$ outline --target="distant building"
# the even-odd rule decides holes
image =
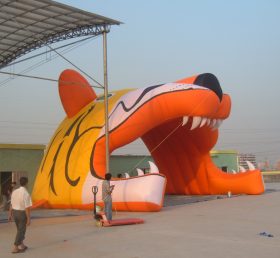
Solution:
[[[19,186],[19,178],[23,176],[28,177],[29,181],[28,185],[28,189],[31,193],[33,187],[34,181],[39,167],[44,154],[45,147],[44,145],[22,144],[0,144],[0,191],[3,195],[3,190],[13,182],[16,182]]]
[[[139,168],[146,173],[150,172],[149,171],[149,165],[148,161],[153,161],[152,155],[112,155],[110,158],[110,167],[111,173],[115,176],[120,173],[122,174],[127,173],[131,176],[137,176],[137,168]],[[212,159],[216,166],[222,170],[227,173],[233,173],[234,171],[239,172],[238,165],[238,155],[237,151],[231,150],[220,151],[218,150],[214,150],[210,152],[210,154]]]
[[[215,164],[218,167],[223,171],[229,173],[237,172],[239,171],[238,166],[238,155],[237,151],[233,150],[212,150],[210,153],[212,160]]]
[[[110,169],[113,176],[117,176],[115,175],[120,174],[124,175],[124,173],[128,173],[131,176],[137,176],[137,168],[141,169],[144,173],[148,173],[150,169],[150,167],[148,161],[150,161],[154,162],[152,157],[149,155],[112,155],[110,158]]]
[[[253,154],[240,154],[242,153],[238,154],[238,165],[243,167],[247,170],[249,169],[246,161],[248,161],[252,163],[255,167],[256,169],[257,167],[256,156]]]
[[[280,160],[278,160],[275,166],[276,170],[279,170],[280,172]]]
[[[30,192],[32,192],[34,181],[39,167],[44,154],[45,149],[45,145],[17,144],[0,144],[0,192],[2,190],[13,181],[17,182],[21,176],[27,176],[29,179],[28,187]],[[121,173],[124,178],[128,174],[131,176],[137,176],[138,174],[137,168],[142,170],[145,173],[149,173],[150,167],[148,161],[153,161],[152,155],[111,155],[110,160],[110,170],[114,177]],[[243,166],[246,170],[248,168],[246,161],[247,159],[256,166],[256,159],[254,155],[250,154],[238,154],[237,151],[231,150],[212,150],[210,153],[212,159],[216,166],[218,167],[226,173],[232,173],[239,171],[239,165]]]

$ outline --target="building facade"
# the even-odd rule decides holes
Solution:
[[[110,170],[113,176],[113,177],[117,177],[118,174],[122,174],[124,176],[125,173],[127,173],[131,176],[137,176],[137,168],[140,168],[144,173],[148,173],[150,168],[149,165],[148,161],[150,161],[154,162],[152,157],[149,155],[112,155],[110,158]]]
[[[256,169],[257,167],[256,156],[253,154],[244,154],[240,153],[239,155],[238,153],[238,162],[239,166],[241,166],[245,168],[246,170],[250,169],[248,167],[248,165],[246,161],[248,161],[252,163],[255,167]]]
[[[43,145],[18,144],[17,144],[0,144],[0,190],[2,195],[5,190],[12,182],[16,182],[19,186],[19,179],[21,176],[25,176],[29,178],[28,189],[30,193],[33,187],[35,178],[42,159],[44,154],[45,146]]]
[[[237,172],[239,171],[238,165],[238,152],[233,150],[212,150],[210,153],[212,160],[215,164],[218,167],[223,171],[228,173]]]
[[[110,158],[110,170],[113,176],[117,176],[117,174],[122,174],[127,173],[131,176],[136,176],[137,174],[136,168],[140,168],[145,172],[149,172],[149,165],[148,161],[153,161],[153,158],[149,155],[112,155]],[[234,171],[239,171],[238,166],[238,154],[235,150],[222,151],[214,150],[210,152],[210,154],[212,159],[215,165],[225,172],[230,173]]]
[[[14,181],[18,183],[20,176],[27,176],[29,180],[28,189],[31,193],[33,188],[35,178],[45,151],[45,145],[11,144],[0,144],[0,186],[1,194],[3,193],[3,189]],[[131,176],[137,176],[137,168],[139,168],[145,173],[149,172],[150,167],[148,162],[154,159],[149,155],[112,155],[110,158],[110,170],[114,178],[119,174],[125,177],[125,172]],[[239,171],[238,166],[239,166],[238,159],[239,157],[237,151],[215,151],[211,151],[211,157],[216,166],[227,173],[231,173],[234,171]],[[245,164],[242,165],[246,168]]]

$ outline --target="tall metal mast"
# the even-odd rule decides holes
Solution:
[[[105,173],[109,173],[110,170],[109,165],[109,126],[108,119],[109,121],[108,114],[108,83],[107,64],[107,26],[105,26],[105,30],[103,32],[103,60],[104,80],[104,98],[105,118],[105,142],[106,168]]]

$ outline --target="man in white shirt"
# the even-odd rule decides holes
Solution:
[[[17,228],[17,232],[12,253],[17,253],[24,252],[27,248],[28,247],[24,245],[23,241],[25,237],[26,227],[26,226],[30,225],[30,209],[32,205],[31,197],[30,196],[26,188],[26,186],[28,182],[28,178],[26,177],[21,177],[20,180],[20,187],[12,192],[11,200],[11,204],[9,212],[9,221],[11,221],[13,217]]]

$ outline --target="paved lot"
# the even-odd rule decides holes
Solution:
[[[48,257],[66,257],[73,258],[82,257],[135,258],[164,257],[168,258],[175,257],[183,257],[198,258],[202,257],[215,258],[223,257],[246,258],[280,257],[280,221],[279,217],[280,211],[280,184],[269,184],[267,193],[260,196],[239,196],[231,198],[213,198],[208,201],[189,202],[176,196],[176,205],[169,205],[160,212],[156,213],[131,213],[123,212],[114,214],[114,218],[137,217],[145,219],[146,223],[141,225],[125,226],[106,228],[100,228],[96,227],[91,214],[87,212],[69,211],[42,211],[37,211],[37,218],[32,220],[32,224],[28,229],[26,243],[30,248],[23,254],[10,254],[15,233],[15,227],[13,223],[0,222],[0,258],[7,258],[16,256],[33,258]],[[262,232],[271,233],[274,237],[258,235]]]

